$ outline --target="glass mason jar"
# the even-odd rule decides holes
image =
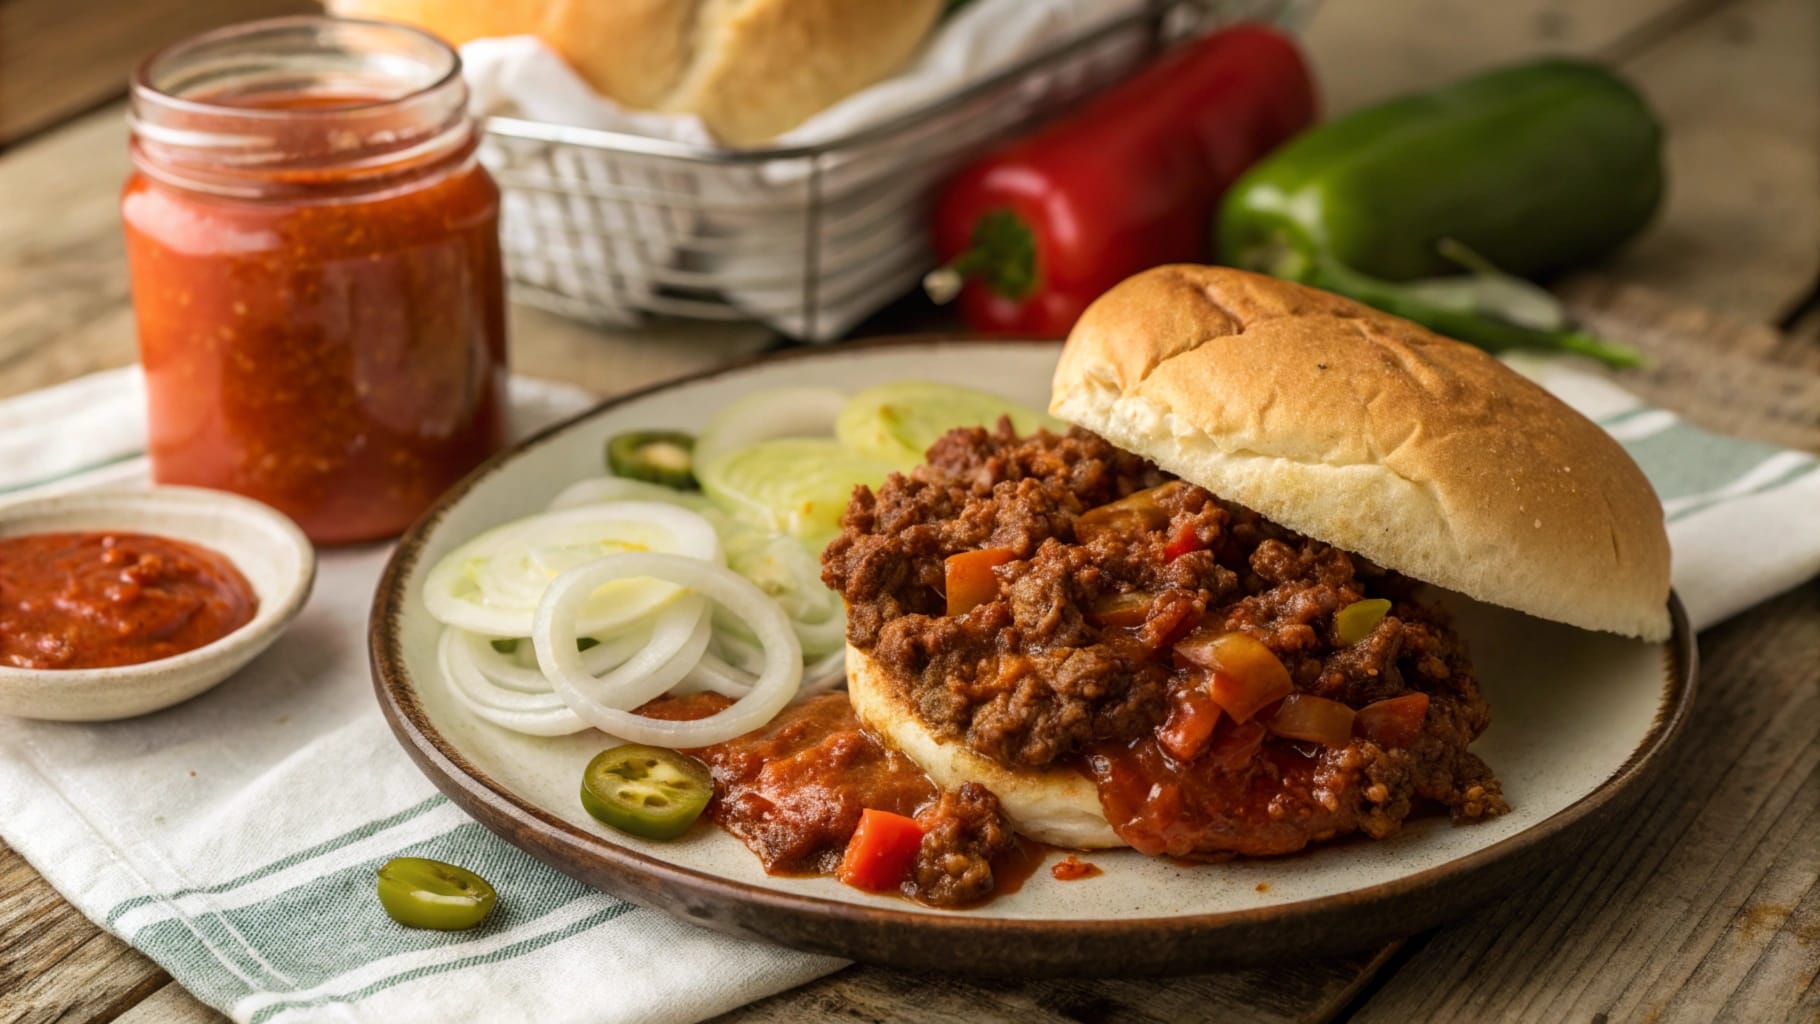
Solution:
[[[506,350],[497,188],[476,157],[477,133],[456,53],[431,35],[397,24],[296,16],[249,23],[195,37],[152,55],[135,74],[130,102],[132,173],[121,194],[139,346],[147,386],[150,456],[156,481],[231,490],[265,502],[290,515],[319,544],[392,537],[505,439]]]

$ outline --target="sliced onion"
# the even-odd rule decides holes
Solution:
[[[443,557],[426,577],[422,598],[433,617],[446,624],[493,636],[529,636],[538,602],[551,580],[565,571],[605,555],[624,551],[653,550],[720,562],[722,547],[712,525],[703,516],[673,504],[638,501],[618,501],[526,517],[482,533]],[[668,584],[646,580],[615,582],[587,598],[576,611],[575,629],[582,634],[603,634],[644,617],[678,596],[680,589]]]
[[[554,736],[571,734],[590,728],[589,724],[571,711],[556,693],[530,694],[494,686],[481,673],[469,656],[470,649],[457,629],[445,627],[439,646],[439,662],[444,676],[450,680],[455,697],[474,715],[497,725],[529,735]]]
[[[684,679],[672,692],[677,693],[713,692],[734,698],[742,697],[750,690],[755,679],[754,674],[729,664],[711,652],[705,653]]]
[[[704,746],[729,740],[763,726],[794,698],[802,683],[802,648],[782,609],[754,584],[725,567],[691,558],[655,553],[630,553],[609,556],[566,572],[552,584],[539,608],[534,636],[542,664],[546,643],[562,639],[554,624],[573,615],[578,604],[597,589],[613,581],[648,577],[690,589],[740,617],[758,639],[765,656],[764,667],[749,691],[720,713],[694,721],[667,721],[640,716],[593,699],[572,684],[567,673],[551,678],[557,692],[575,713],[600,730],[632,742],[676,748]]]
[[[708,601],[690,593],[659,614],[651,627],[649,640],[629,658],[600,677],[587,670],[583,652],[579,652],[573,620],[579,606],[586,602],[590,592],[572,587],[559,590],[554,584],[538,611],[532,634],[539,665],[551,684],[567,700],[571,692],[601,706],[623,710],[633,709],[671,689],[684,678],[705,652],[712,635]],[[579,569],[564,574],[558,581],[571,578]]]
[[[611,501],[648,501],[675,504],[698,512],[712,508],[711,503],[702,495],[643,481],[610,475],[580,480],[564,489],[550,504],[550,510],[555,511],[598,504]]]
[[[693,453],[696,465],[702,465],[727,450],[781,437],[832,437],[838,416],[848,400],[844,393],[832,389],[808,387],[760,390],[729,403],[710,419],[696,439]]]
[[[728,566],[755,583],[784,608],[806,652],[820,656],[845,646],[845,613],[840,599],[820,581],[820,561],[792,537],[762,532],[739,523],[722,530]]]
[[[804,684],[799,697],[822,693],[844,686],[847,681],[846,672],[846,650],[844,644],[840,649],[809,664],[805,669]]]
[[[493,685],[526,693],[549,693],[553,691],[549,679],[535,663],[526,664],[515,654],[507,656],[493,647],[493,638],[458,630],[462,635],[467,657]],[[596,638],[596,644],[581,652],[581,663],[588,675],[599,676],[621,665],[651,641],[651,627],[641,623],[603,639]],[[526,645],[522,650],[533,649],[528,637],[519,641]]]
[[[743,625],[737,631],[718,617],[718,608],[716,623],[722,627],[716,631],[714,642],[719,651],[720,656],[730,664],[749,674],[755,675],[763,670],[766,657],[763,647],[747,637]]]

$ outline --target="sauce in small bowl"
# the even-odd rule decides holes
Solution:
[[[259,604],[251,585],[229,558],[212,549],[154,534],[120,531],[34,533],[0,538],[0,665],[36,669],[83,669],[143,664],[184,653],[221,639],[252,620]]]
[[[228,677],[270,644],[301,609],[314,580],[315,552],[296,525],[266,505],[230,494],[182,487],[157,487],[143,490],[76,494],[0,504],[0,714],[65,721],[109,720],[147,713],[196,696]]]

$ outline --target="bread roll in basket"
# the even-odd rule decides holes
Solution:
[[[943,10],[942,0],[488,0],[324,0],[331,14],[405,22],[422,27],[458,46],[474,39],[528,34],[540,37],[603,95],[627,108],[697,115],[720,141],[733,146],[756,145],[779,135],[846,96],[898,71],[917,49]]]

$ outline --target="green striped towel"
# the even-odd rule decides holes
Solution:
[[[374,704],[364,657],[364,617],[386,550],[326,552],[309,606],[286,635],[230,684],[156,716],[106,725],[65,725],[0,719],[0,834],[85,914],[151,956],[199,998],[242,1022],[683,1021],[700,1019],[832,971],[840,962],[724,938],[586,888],[496,838],[436,794],[393,741]],[[1676,558],[1675,581],[1697,628],[1714,622],[1820,573],[1820,476],[1814,456],[1706,433],[1565,362],[1524,360],[1516,365],[1610,430],[1640,462],[1663,498]],[[132,372],[116,372],[0,403],[0,490],[32,495],[56,489],[141,483],[139,382]],[[495,882],[503,896],[497,913],[480,929],[463,933],[416,932],[394,927],[373,898],[373,870],[398,854],[425,856],[468,865]],[[518,384],[514,403],[528,428],[586,404],[579,393]]]

